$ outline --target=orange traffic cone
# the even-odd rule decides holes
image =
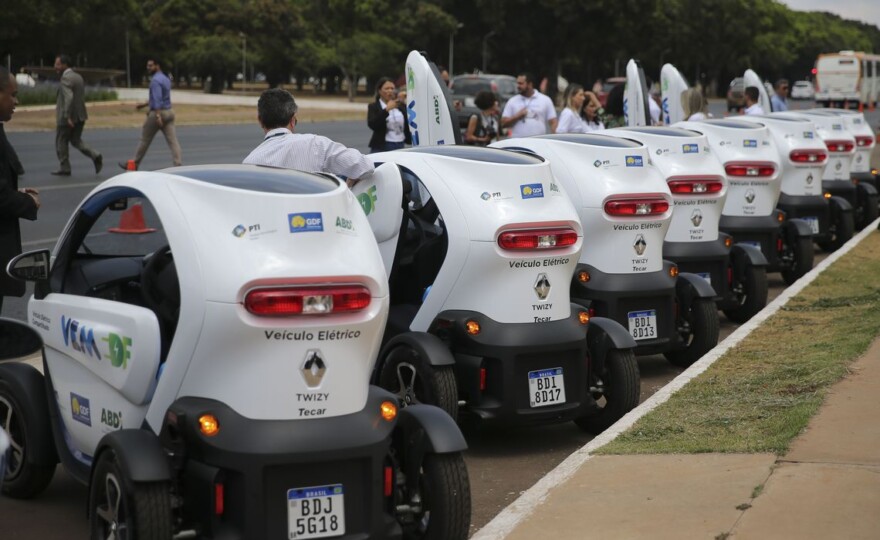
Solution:
[[[135,204],[121,214],[119,226],[114,228],[110,228],[109,232],[115,233],[132,234],[140,234],[153,232],[157,229],[146,227],[141,204]]]
[[[129,171],[137,171],[137,165],[135,161],[136,160],[131,159],[127,161],[126,166],[126,170]]]

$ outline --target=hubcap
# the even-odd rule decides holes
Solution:
[[[6,478],[10,479],[16,477],[20,472],[24,464],[24,455],[25,451],[23,431],[20,419],[15,413],[14,407],[10,401],[1,395],[0,398],[0,426],[7,434],[11,443],[11,449],[7,465]]]
[[[107,473],[104,484],[104,504],[100,504],[96,509],[97,517],[103,522],[101,528],[107,532],[106,540],[116,540],[125,538],[125,527],[124,523],[120,523],[122,500],[122,490],[119,482],[115,475],[111,473]]]
[[[419,401],[416,395],[415,387],[417,380],[417,372],[414,365],[406,362],[401,362],[396,367],[396,372],[399,392],[397,394],[406,405],[417,404]]]

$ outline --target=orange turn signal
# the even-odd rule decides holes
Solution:
[[[724,239],[724,243],[725,247],[731,247],[733,242],[732,237],[727,237]]]
[[[824,193],[824,198],[829,199],[832,197],[831,193],[826,193],[828,192]]]
[[[679,268],[674,265],[669,268],[669,276],[674,278],[678,277],[679,273]]]
[[[477,321],[469,320],[465,323],[466,331],[469,335],[476,335],[480,333],[481,329],[480,325]]]
[[[785,218],[784,214],[780,212],[781,213],[777,213],[777,221],[781,223],[785,220]]]
[[[380,406],[380,413],[383,419],[389,422],[395,419],[397,415],[397,406],[393,403],[389,401],[383,401]]]
[[[585,325],[589,323],[590,318],[590,314],[586,311],[579,311],[578,316],[579,322],[583,325]]]
[[[204,435],[209,437],[217,435],[219,432],[219,423],[215,416],[211,414],[204,414],[198,418],[200,432]]]
[[[578,280],[582,283],[586,283],[590,281],[591,278],[589,273],[586,271],[579,271],[577,275]]]

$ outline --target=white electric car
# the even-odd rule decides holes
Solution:
[[[47,486],[59,459],[71,476],[90,486],[87,504],[93,538],[467,538],[470,512],[469,484],[461,452],[466,446],[457,425],[441,409],[426,405],[401,409],[395,396],[369,382],[386,322],[390,294],[380,252],[356,198],[338,179],[281,169],[232,165],[188,167],[122,174],[97,186],[76,209],[51,254],[46,250],[23,254],[8,264],[11,276],[36,282],[27,321],[43,340],[43,374],[24,363],[0,363],[0,413],[20,451],[6,475],[2,492],[15,497],[33,497]],[[128,204],[122,220],[112,208]]]
[[[663,245],[673,212],[673,199],[662,173],[653,165],[645,144],[628,139],[591,134],[558,134],[505,140],[492,145],[532,153],[549,160],[555,176],[578,211],[583,228],[585,244],[571,286],[571,297],[589,309],[591,314],[611,318],[627,328],[637,344],[636,354],[663,353],[673,364],[689,366],[717,344],[719,331],[719,316],[714,302],[715,292],[706,280],[694,274],[680,273],[677,265],[663,259]]]
[[[676,263],[681,271],[698,275],[711,284],[717,296],[716,304],[731,321],[744,322],[766,306],[768,291],[766,273],[767,260],[755,246],[733,243],[731,236],[719,231],[719,225],[728,190],[724,169],[711,150],[707,137],[691,130],[671,127],[644,127],[639,128],[619,128],[607,130],[603,134],[637,141],[647,146],[653,163],[665,178],[673,199],[674,212],[663,244],[663,257]]]
[[[871,168],[871,156],[876,145],[876,136],[865,118],[863,112],[841,109],[827,108],[829,109],[815,109],[811,111],[840,117],[846,127],[853,135],[855,139],[855,153],[851,165],[851,179],[859,184],[865,183],[871,185],[876,192],[880,187],[876,169]],[[871,221],[870,215],[865,218],[866,223]],[[865,192],[862,197],[871,195]]]
[[[800,218],[810,225],[814,242],[824,249],[833,250],[851,239],[854,230],[853,209],[849,202],[838,196],[824,196],[821,179],[828,157],[828,148],[816,132],[814,124],[805,118],[797,118],[780,113],[773,113],[768,115],[747,117],[743,119],[768,127],[779,152],[782,179],[780,196],[777,206],[789,218]],[[806,242],[803,237],[799,241]]]
[[[438,404],[456,418],[460,403],[466,419],[498,425],[534,424],[572,420],[587,431],[601,431],[639,403],[639,373],[631,348],[636,344],[618,323],[599,317],[590,319],[586,310],[570,302],[569,287],[583,245],[579,217],[551,173],[549,164],[535,156],[494,149],[451,145],[422,147],[370,155],[380,165],[371,179],[362,180],[353,188],[375,230],[390,278],[391,300],[388,328],[375,381],[398,394],[404,403],[423,402]],[[413,336],[422,336],[424,343],[413,343]],[[445,359],[436,349],[450,351]]]
[[[826,192],[846,199],[853,206],[855,229],[859,230],[875,220],[878,215],[878,193],[876,188],[868,182],[859,182],[853,175],[853,166],[857,155],[858,141],[854,132],[850,131],[848,117],[831,113],[823,109],[802,111],[785,114],[800,115],[812,121],[816,127],[816,131],[827,146],[829,158],[823,173],[823,188]]]
[[[723,164],[728,179],[728,196],[722,211],[720,229],[733,236],[734,242],[751,244],[760,248],[768,262],[767,272],[780,272],[785,282],[791,284],[811,269],[813,264],[812,230],[808,223],[799,219],[788,219],[784,212],[776,208],[780,193],[782,180],[780,157],[772,135],[767,127],[739,119],[719,119],[678,122],[675,126],[699,132],[707,136],[711,149]]]

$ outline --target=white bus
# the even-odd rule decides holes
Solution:
[[[842,51],[838,53],[825,53],[818,56],[814,70],[815,80],[815,100],[819,106],[856,107],[861,111],[865,105],[872,108],[876,105],[880,91],[880,55],[850,51]]]

